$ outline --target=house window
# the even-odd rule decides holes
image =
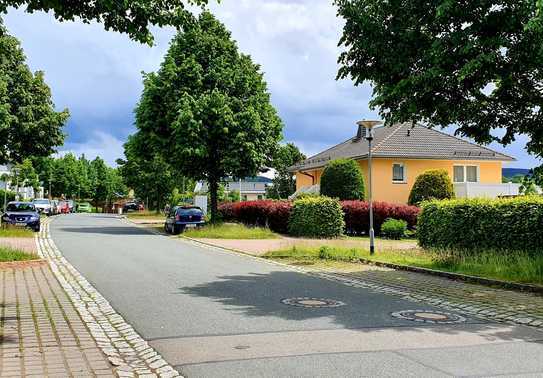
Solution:
[[[262,200],[263,198],[263,196],[262,195],[258,195],[257,199],[258,197],[258,200]]]
[[[393,182],[398,183],[406,183],[405,167],[403,163],[394,163],[393,166]]]
[[[247,201],[248,198],[247,195],[243,194],[245,195],[242,195],[242,201]]]
[[[479,182],[479,174],[477,166],[465,166],[455,165],[454,168],[454,177],[453,179],[455,183],[462,183],[466,182],[475,183]]]

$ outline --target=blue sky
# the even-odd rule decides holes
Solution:
[[[377,113],[367,108],[371,93],[369,85],[355,88],[350,81],[336,81],[338,46],[342,24],[329,0],[223,0],[221,4],[212,6],[214,12],[231,30],[241,49],[262,66],[275,105],[285,125],[284,133],[285,141],[295,142],[308,156],[346,139],[355,133],[357,119],[378,119]],[[111,164],[123,154],[122,146],[128,135],[134,131],[133,111],[141,92],[141,71],[156,71],[174,33],[171,29],[155,29],[156,45],[151,47],[131,41],[127,36],[103,30],[102,24],[87,25],[79,22],[59,23],[51,15],[43,13],[29,14],[13,10],[4,17],[5,25],[21,42],[32,70],[45,70],[47,83],[51,86],[56,106],[60,109],[67,107],[71,112],[71,118],[66,129],[68,136],[66,143],[60,150],[83,153],[92,158],[99,154]],[[526,140],[522,135],[514,144],[505,148],[495,145],[491,147],[516,157],[518,161],[508,166],[530,168],[541,163],[524,151]]]

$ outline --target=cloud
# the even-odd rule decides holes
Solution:
[[[70,142],[64,145],[59,151],[57,155],[59,156],[63,156],[69,153],[72,153],[79,157],[84,154],[88,160],[93,160],[98,156],[111,166],[116,166],[116,160],[124,155],[123,151],[124,151],[123,147],[124,141],[104,132],[98,131],[93,131],[93,137],[83,143],[74,143]]]
[[[377,112],[370,110],[368,105],[372,92],[370,85],[355,86],[349,81],[336,81],[338,55],[341,50],[337,47],[343,24],[330,0],[237,0],[211,5],[212,10],[231,31],[241,50],[262,66],[274,104],[283,120],[285,140],[297,143],[308,156],[354,135],[356,120],[378,118]],[[51,15],[42,13],[26,14],[20,11],[10,11],[5,18],[6,25],[22,42],[32,69],[43,69],[53,92],[56,105],[60,109],[68,107],[72,115],[66,130],[68,137],[66,147],[94,153],[99,150],[108,156],[109,162],[122,155],[121,144],[134,129],[134,110],[142,90],[141,71],[154,71],[158,69],[174,32],[170,29],[155,29],[156,46],[150,47],[132,41],[125,35],[105,31],[102,25],[73,22],[58,23]],[[513,166],[530,167],[541,164],[523,150],[526,139],[521,137],[505,150],[497,145],[492,147],[520,158]],[[110,147],[98,148],[105,141],[109,141]]]

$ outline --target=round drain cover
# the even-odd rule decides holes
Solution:
[[[292,306],[308,308],[333,308],[343,306],[346,304],[340,301],[329,299],[316,298],[302,297],[297,298],[288,298],[280,300],[284,304]]]
[[[397,318],[402,319],[433,324],[449,324],[465,322],[466,318],[462,316],[455,314],[437,311],[427,310],[405,310],[403,311],[395,312],[390,315]]]

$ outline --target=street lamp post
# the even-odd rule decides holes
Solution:
[[[15,175],[16,179],[16,201],[19,201],[19,177],[20,169],[18,168],[13,168],[13,171]]]
[[[364,120],[357,123],[360,126],[365,128],[366,132],[365,137],[368,142],[368,168],[369,188],[368,192],[369,202],[369,218],[370,227],[369,231],[370,241],[370,255],[374,255],[375,251],[374,233],[373,210],[373,199],[372,176],[372,142],[374,138],[373,128],[378,125],[382,123],[381,121],[372,121]]]

